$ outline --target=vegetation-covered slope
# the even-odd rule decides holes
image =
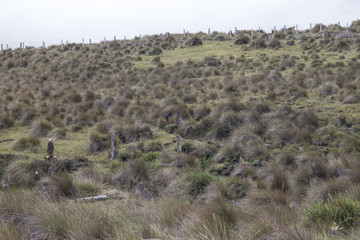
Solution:
[[[232,38],[227,34],[213,32],[211,36],[201,33],[191,35],[189,39],[173,34],[145,37],[128,41],[105,42],[90,45],[72,44],[41,49],[31,48],[1,51],[0,59],[0,175],[9,177],[10,193],[1,192],[0,235],[8,239],[136,239],[140,238],[231,239],[287,239],[344,238],[355,239],[359,237],[360,201],[360,132],[360,50],[359,21],[355,21],[348,30],[335,25],[323,26],[321,33],[318,24],[310,31],[296,32],[290,28],[270,36],[262,32],[239,31]],[[48,138],[53,138],[57,158],[52,175],[48,171],[50,163],[44,159]],[[71,199],[107,193],[111,200],[93,203],[75,202]],[[111,134],[115,135],[115,159],[110,159]],[[181,152],[176,151],[175,135],[181,135]],[[39,172],[42,180],[34,181],[35,170]]]

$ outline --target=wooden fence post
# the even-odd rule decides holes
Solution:
[[[179,152],[180,154],[181,150],[181,139],[179,134],[177,134],[176,137],[176,148],[177,152]]]
[[[82,46],[84,46],[84,38],[82,38]]]
[[[296,36],[298,36],[298,25],[296,23]]]
[[[114,44],[116,41],[116,36],[114,36]]]
[[[3,51],[3,44],[1,44],[1,51]]]
[[[320,23],[320,34],[322,31],[322,23]]]
[[[210,33],[210,28],[208,28],[208,37],[209,39],[211,34]]]
[[[252,39],[254,35],[254,32],[252,28],[251,30],[251,35]]]
[[[111,159],[114,159],[114,134],[112,134],[111,137]]]
[[[89,43],[91,46],[91,39],[89,39]]]
[[[286,32],[286,25],[284,25],[284,35]]]
[[[184,28],[183,30],[183,34],[184,38],[186,37],[186,33]]]
[[[8,49],[8,44],[6,44],[6,48],[8,51],[9,47]]]
[[[8,185],[9,180],[8,182],[8,176],[5,174],[3,178],[3,186],[6,193],[8,193],[9,189],[9,183]]]
[[[187,35],[187,39],[191,38],[190,37],[190,34],[188,30]]]
[[[312,28],[312,23],[310,23],[310,29],[309,29],[311,32]]]
[[[42,41],[43,47],[43,49],[47,48],[45,47],[45,43],[46,42]]]

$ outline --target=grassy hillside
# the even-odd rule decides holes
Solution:
[[[74,44],[51,46],[45,49],[31,48],[0,51],[0,175],[9,179],[10,192],[0,192],[0,235],[4,239],[139,239],[143,238],[180,239],[358,239],[360,235],[359,223],[360,217],[360,119],[360,21],[354,21],[348,30],[335,25],[325,26],[320,34],[318,25],[297,35],[292,28],[271,35],[261,32],[239,31],[231,39],[229,34],[214,32],[209,36],[203,33],[191,34],[189,39],[177,34],[154,35],[127,41],[112,41],[89,45]],[[57,159],[53,166],[44,158],[49,137],[53,139]],[[110,199],[100,202],[82,202],[78,198],[106,194]],[[115,159],[110,159],[111,135],[115,136]],[[181,137],[181,152],[176,151],[176,135]],[[39,172],[40,180],[34,179],[35,172]]]

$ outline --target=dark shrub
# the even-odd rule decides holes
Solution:
[[[243,34],[241,35],[235,39],[234,44],[240,44],[238,45],[249,44],[251,41],[251,37],[247,34]]]
[[[295,155],[291,152],[284,152],[286,153],[282,153],[279,157],[279,163],[286,166],[291,166],[295,165],[295,159],[296,161]]]
[[[278,39],[274,38],[273,38],[268,42],[267,47],[270,48],[277,48],[282,47],[282,45],[281,43]]]
[[[189,184],[186,190],[188,194],[194,197],[196,197],[204,192],[205,188],[212,180],[212,176],[209,174],[205,172],[193,172],[195,173],[190,173],[186,178],[186,180]]]
[[[72,175],[66,172],[62,172],[62,173],[52,175],[50,181],[51,185],[53,186],[55,190],[55,194],[58,195],[68,197],[75,197],[76,195],[76,189],[74,184]]]
[[[193,38],[192,38],[188,40],[187,40],[185,44],[191,46],[198,46],[203,44],[201,39],[197,37]]]
[[[137,124],[135,125],[123,128],[118,131],[118,136],[121,142],[123,143],[127,143],[140,140],[140,139],[147,138],[152,138],[153,136],[152,130],[151,129],[149,125],[141,124]]]
[[[106,141],[100,132],[96,131],[91,131],[88,138],[88,143],[87,148],[90,153],[94,153],[95,152],[104,150],[107,146],[106,145]]]
[[[51,123],[45,120],[40,120],[40,121],[35,123],[32,131],[35,136],[42,137],[46,136],[52,129],[53,127]]]
[[[308,109],[300,114],[296,119],[296,123],[297,125],[300,129],[307,128],[312,130],[316,128],[318,125],[318,121],[314,111],[310,109]]]
[[[8,128],[13,126],[14,124],[14,120],[11,116],[3,114],[0,117],[0,129],[3,128]]]
[[[283,169],[277,168],[273,171],[273,177],[271,183],[271,189],[275,190],[288,191],[290,187],[289,183],[288,178],[285,171]]]
[[[72,90],[68,95],[68,100],[73,103],[80,103],[82,101],[82,97],[81,96],[76,90]]]
[[[305,209],[304,212],[305,217],[303,221],[306,226],[311,227],[317,227],[320,229],[324,230],[324,226],[326,230],[330,229],[334,225],[341,229],[348,230],[354,227],[358,226],[360,219],[360,205],[359,201],[349,199],[344,196],[340,195],[336,197],[331,197],[325,202],[321,201],[312,206]]]
[[[18,140],[14,143],[13,148],[15,150],[24,150],[37,146],[41,145],[40,144],[40,140],[35,136],[30,136],[26,137],[23,137]]]

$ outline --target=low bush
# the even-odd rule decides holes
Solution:
[[[285,192],[289,190],[290,186],[288,178],[285,171],[283,169],[277,168],[273,171],[273,177],[271,183],[271,189],[274,190],[278,190],[283,191]]]
[[[101,151],[107,148],[106,140],[102,135],[102,134],[97,131],[91,131],[88,138],[87,150],[91,153],[98,152],[96,151]]]
[[[240,44],[238,45],[249,44],[251,41],[251,37],[247,34],[243,34],[241,35],[235,39],[234,44]]]
[[[50,135],[51,135],[52,138],[59,139],[64,139],[66,137],[67,131],[66,133],[66,128],[60,127],[61,128],[57,128],[52,131]]]
[[[277,38],[273,38],[268,42],[267,47],[270,48],[278,48],[282,47],[282,45],[280,41],[281,40],[275,39]]]
[[[151,129],[149,125],[143,124],[137,124],[139,125],[135,125],[123,128],[120,129],[118,135],[119,138],[122,143],[127,143],[137,141],[141,139],[152,138],[153,136],[152,130]]]
[[[14,124],[14,120],[11,116],[3,114],[1,114],[0,117],[0,129],[3,128],[8,128],[13,126]]]
[[[35,182],[34,179],[34,175],[35,171],[33,169],[33,164],[31,161],[25,160],[19,160],[14,162],[9,165],[6,171],[7,176],[8,174],[9,185],[12,186],[24,186],[29,187],[33,186]]]
[[[56,195],[67,197],[75,197],[76,195],[76,188],[73,180],[73,176],[70,174],[66,172],[62,172],[62,173],[53,174],[50,179],[50,183],[51,185],[55,190],[55,195]]]
[[[194,173],[190,173],[186,178],[187,183],[188,181],[188,185],[186,190],[187,194],[188,194],[195,198],[196,197],[200,195],[205,192],[204,191],[206,186],[209,185],[213,178],[212,177],[209,173],[203,172],[192,172]]]
[[[51,123],[45,120],[41,120],[37,122],[36,122],[33,127],[32,132],[35,136],[39,137],[43,137],[47,136],[49,132],[53,129],[53,127]]]
[[[304,218],[303,223],[308,227],[315,226],[316,228],[329,230],[330,227],[336,227],[339,229],[348,230],[358,225],[360,221],[360,205],[359,201],[353,200],[341,195],[336,196],[338,197],[329,197],[326,202],[321,201],[312,206],[305,209],[304,212]]]
[[[159,156],[159,152],[149,152],[145,154],[142,159],[143,161],[151,163],[151,162],[155,162],[158,158]]]
[[[186,41],[185,45],[194,46],[202,45],[203,43],[201,39],[197,37],[193,38],[192,38]]]
[[[30,135],[31,136],[23,137],[19,139],[14,143],[13,148],[15,150],[21,151],[25,150],[30,149],[32,148],[40,145],[40,141],[36,136]]]

